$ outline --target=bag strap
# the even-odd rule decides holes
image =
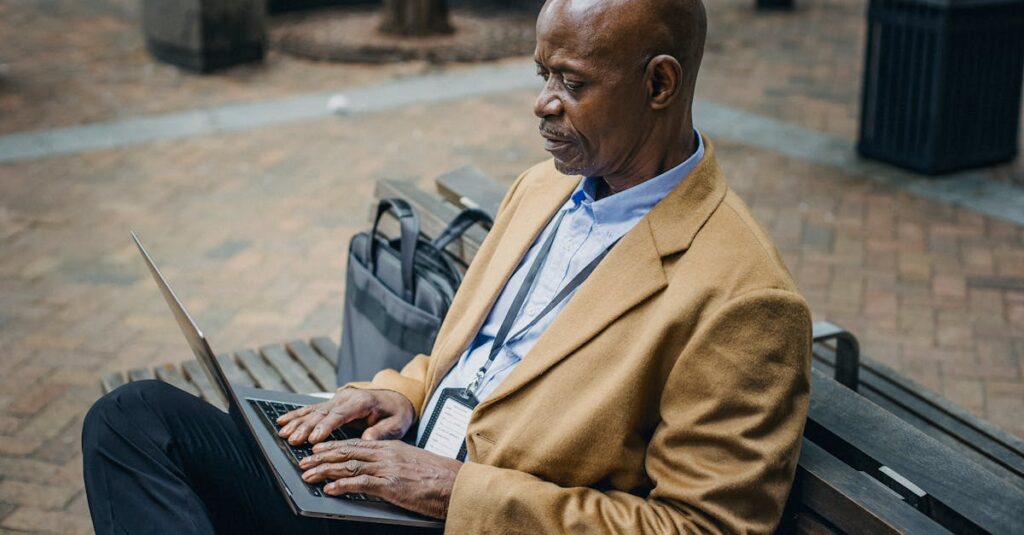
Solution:
[[[453,241],[457,239],[476,223],[480,223],[489,231],[494,220],[485,212],[477,208],[467,208],[460,212],[432,242],[432,245],[440,251],[442,250]]]
[[[376,238],[379,221],[385,213],[390,211],[399,221],[401,234],[400,243],[401,268],[403,284],[403,299],[411,304],[414,300],[414,261],[417,242],[420,230],[420,222],[417,214],[407,202],[399,198],[386,198],[379,201],[376,212],[371,233],[371,238],[368,242],[367,250],[368,268],[376,276],[376,249],[378,242]]]

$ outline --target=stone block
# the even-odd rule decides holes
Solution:
[[[262,60],[265,54],[266,32],[266,8],[263,0],[144,0],[142,4],[142,24],[147,46],[152,55],[160,60],[194,72],[204,73],[238,64]]]

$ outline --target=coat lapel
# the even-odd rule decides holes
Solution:
[[[524,191],[519,207],[514,215],[514,221],[502,235],[494,253],[480,275],[479,282],[463,281],[465,286],[476,289],[466,310],[440,350],[432,357],[440,357],[431,375],[430,392],[436,387],[469,345],[480,329],[504,287],[523,257],[557,211],[565,202],[578,184],[581,177],[571,177],[552,172],[550,177],[531,183],[529,190]]]
[[[685,250],[724,197],[727,188],[709,140],[705,139],[705,156],[694,171],[659,203],[619,242],[580,288],[522,361],[491,395],[481,404],[480,408],[497,402],[524,386],[598,334],[611,323],[637,305],[663,289],[668,283],[661,258]],[[516,245],[523,239],[529,241],[515,258],[520,258],[539,230],[529,238],[517,237]],[[515,266],[514,262],[501,282],[502,287]],[[479,328],[478,324],[467,336],[472,336]],[[554,214],[552,209],[544,222]],[[490,301],[496,298],[497,290]]]
[[[570,300],[523,360],[480,407],[496,402],[522,387],[568,355],[624,313],[666,286],[666,281],[660,258],[647,222],[643,220],[617,244]]]

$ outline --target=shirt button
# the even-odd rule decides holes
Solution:
[[[527,308],[526,313],[527,317],[532,317],[536,315],[539,311],[539,307],[535,305],[532,305]]]

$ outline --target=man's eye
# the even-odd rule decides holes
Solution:
[[[548,80],[549,76],[548,72],[538,70],[536,74],[546,81]]]
[[[565,87],[570,91],[577,91],[583,87],[583,83],[581,82],[566,80],[563,81]]]

